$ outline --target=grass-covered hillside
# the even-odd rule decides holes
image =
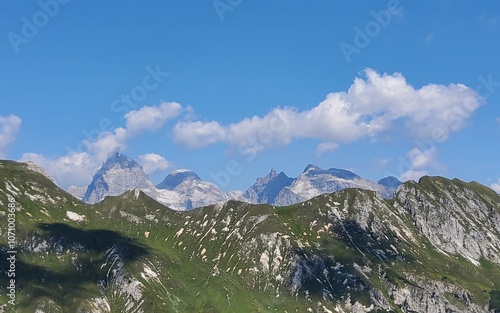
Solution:
[[[490,189],[474,182],[470,183],[438,177],[423,177],[420,182],[408,182],[401,186],[392,200],[384,200],[371,191],[349,188],[333,194],[325,194],[299,204],[286,207],[255,205],[233,201],[185,212],[172,211],[136,189],[116,197],[109,197],[95,205],[85,204],[56,186],[51,180],[22,163],[0,160],[0,288],[8,292],[11,249],[8,228],[9,204],[15,199],[15,252],[15,306],[6,292],[0,293],[0,312],[190,312],[500,312],[500,197]]]

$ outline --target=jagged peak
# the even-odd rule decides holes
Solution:
[[[310,171],[314,171],[323,170],[317,166],[312,164],[308,164],[304,170],[303,173],[310,172]]]
[[[117,166],[124,169],[128,169],[138,167],[139,167],[143,168],[134,160],[125,155],[118,152],[116,152],[110,156],[103,164],[101,168],[101,171],[106,171]]]

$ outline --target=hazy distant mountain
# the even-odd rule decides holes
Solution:
[[[272,204],[275,200],[279,193],[283,188],[288,186],[292,183],[293,179],[289,177],[283,172],[277,173],[273,168],[269,174],[262,178],[257,179],[255,184],[248,189],[244,194],[245,198],[252,203],[267,203]]]
[[[153,198],[175,210],[190,210],[194,208],[213,204],[233,199],[255,203],[264,203],[276,205],[289,205],[301,202],[324,193],[329,193],[348,188],[357,188],[374,191],[385,198],[391,198],[401,183],[396,177],[387,177],[375,182],[364,179],[352,172],[347,170],[332,168],[325,170],[311,164],[307,166],[301,175],[295,179],[287,176],[284,172],[277,173],[273,168],[268,175],[256,180],[255,184],[245,192],[238,191],[224,192],[215,184],[202,180],[195,172],[185,169],[176,170],[171,173],[155,187],[144,172],[141,166],[135,161],[122,154],[116,153],[108,159],[94,176],[93,180],[82,196],[82,188],[71,186],[67,191],[88,203],[96,203],[111,195],[118,195],[130,190],[137,189],[141,190]]]
[[[156,187],[158,190],[158,194],[157,199],[164,204],[173,208],[177,208],[181,209],[190,210],[194,208],[200,207],[226,201],[230,199],[230,197],[218,187],[214,184],[206,181],[201,180],[199,176],[195,172],[184,169],[180,169],[172,172],[160,183]]]
[[[123,154],[116,153],[109,157],[106,161],[94,176],[92,181],[87,188],[83,200],[84,201],[91,204],[99,202],[107,196],[116,196],[130,190],[137,189],[141,190],[152,197],[156,199],[157,192],[153,184],[144,172],[142,167],[134,160],[129,158]]]
[[[347,170],[332,168],[325,170],[311,164],[309,164],[304,170],[302,174],[291,182],[288,186],[284,187],[278,194],[272,204],[277,205],[290,205],[307,200],[324,193],[329,193],[348,188],[357,188],[374,191],[385,196],[387,195],[387,188],[377,183],[362,178],[356,174]]]

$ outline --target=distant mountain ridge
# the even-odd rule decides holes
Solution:
[[[163,204],[175,210],[181,211],[226,201],[232,198],[214,184],[204,181],[195,173],[189,170],[184,169],[176,170],[171,173],[158,185],[155,187],[140,165],[134,160],[123,154],[115,153],[106,160],[94,176],[92,181],[86,188],[86,190],[82,198],[82,188],[71,186],[67,191],[75,196],[90,204],[98,203],[108,196],[117,196],[134,189],[142,191],[149,196]]]
[[[290,205],[304,201],[325,193],[330,193],[348,188],[357,188],[374,191],[384,198],[391,198],[396,190],[392,186],[388,187],[376,182],[370,181],[362,178],[358,175],[348,170],[333,168],[325,170],[314,165],[310,164],[304,169],[303,173],[293,180],[289,185],[282,188],[277,195],[273,202],[268,202],[269,204],[280,205]],[[385,178],[380,181],[384,182],[390,180],[393,185],[398,187],[402,183],[395,178]]]
[[[134,189],[141,190],[151,197],[175,210],[189,210],[199,207],[235,199],[252,203],[261,203],[277,205],[290,205],[304,201],[321,194],[333,192],[348,188],[357,188],[374,191],[384,198],[391,198],[402,183],[395,177],[387,177],[375,182],[364,179],[351,171],[337,168],[324,169],[312,164],[307,165],[302,174],[295,178],[289,177],[283,172],[278,172],[273,168],[265,177],[257,178],[255,183],[243,193],[238,191],[224,192],[216,185],[210,182],[202,180],[195,172],[187,169],[177,169],[168,174],[162,182],[154,186],[137,162],[123,154],[115,153],[103,163],[102,167],[97,171],[82,197],[82,188],[71,186],[67,191],[91,204],[96,203],[102,200],[107,196],[115,196]]]

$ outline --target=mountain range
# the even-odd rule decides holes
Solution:
[[[480,183],[428,176],[399,185],[392,198],[386,200],[376,191],[358,188],[348,188],[318,195],[299,203],[285,206],[251,203],[232,200],[182,212],[172,210],[137,188],[90,205],[76,198],[57,186],[41,169],[30,164],[0,160],[0,289],[7,290],[13,284],[15,293],[0,292],[0,312],[72,312],[288,312],[339,313],[416,312],[442,313],[453,312],[500,313],[500,195]],[[291,179],[274,171],[260,180],[245,194],[253,196],[256,202],[275,202],[282,190],[296,194],[311,195],[318,186],[335,189],[349,182],[364,183],[356,174],[341,170],[324,170],[310,165],[298,178]],[[154,189],[174,191],[186,182],[198,186],[201,179],[190,171],[176,171]],[[109,184],[119,166],[108,163],[93,181],[103,191],[115,190]],[[120,161],[121,166],[136,168],[134,163]],[[388,179],[382,183],[393,187],[398,182]],[[90,189],[89,198],[103,193]],[[337,177],[336,181],[323,180],[330,175]],[[130,186],[130,181],[123,181],[122,186]],[[16,229],[7,226],[9,219]],[[15,275],[7,279],[12,270]],[[195,189],[192,194],[204,189]]]
[[[134,189],[138,189],[165,205],[175,210],[186,210],[224,202],[231,199],[244,201],[252,203],[262,203],[276,205],[293,205],[324,193],[329,193],[348,188],[358,188],[375,191],[384,198],[391,198],[401,182],[394,177],[387,177],[377,182],[373,182],[362,178],[351,171],[333,168],[324,170],[314,165],[308,165],[300,176],[296,178],[289,177],[283,172],[278,173],[273,169],[264,178],[257,178],[256,183],[245,192],[235,191],[227,193],[214,184],[203,180],[193,171],[182,169],[173,171],[160,183],[154,186],[137,162],[120,153],[114,153],[102,166],[94,176],[92,181],[86,188],[70,186],[67,191],[86,202],[92,204],[102,201],[106,196],[115,196]]]

